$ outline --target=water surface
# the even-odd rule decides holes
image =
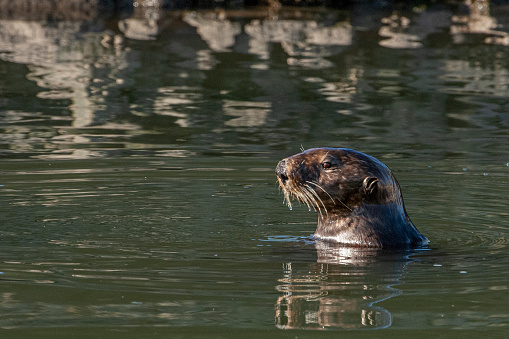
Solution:
[[[0,20],[0,204],[2,219],[0,226],[0,328],[12,338],[38,334],[69,336],[169,335],[218,337],[261,336],[273,337],[322,336],[324,331],[348,331],[349,337],[363,336],[368,329],[377,337],[421,335],[448,337],[476,333],[500,338],[508,334],[509,200],[509,61],[507,14],[503,7],[483,11],[417,7],[406,11],[361,11],[356,7],[346,11],[322,10],[229,12],[166,12],[153,7],[124,19],[72,21]],[[392,168],[402,187],[408,211],[417,228],[431,240],[430,246],[410,251],[361,250],[315,243],[308,238],[314,231],[317,216],[302,205],[289,212],[277,187],[273,169],[279,160],[304,148],[323,146],[350,147],[377,157]]]

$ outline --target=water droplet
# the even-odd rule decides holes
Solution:
[[[466,274],[468,272],[466,271],[461,271],[458,273],[462,274]]]
[[[467,171],[468,169],[467,168],[463,168],[463,171]]]
[[[488,173],[484,173],[481,175],[485,176],[488,176]]]

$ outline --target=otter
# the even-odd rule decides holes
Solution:
[[[396,179],[389,168],[376,158],[351,149],[341,148],[314,148],[281,160],[276,167],[276,175],[288,206],[292,208],[291,197],[319,212],[317,230],[312,237],[316,240],[334,242],[349,246],[364,247],[412,247],[426,245],[429,241],[415,227],[406,212],[400,187]]]

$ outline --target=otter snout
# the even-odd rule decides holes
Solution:
[[[278,164],[275,171],[277,176],[280,180],[282,184],[286,184],[286,182],[288,179],[288,177],[286,173],[286,165],[285,160],[281,160]]]

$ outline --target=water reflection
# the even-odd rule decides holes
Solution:
[[[381,46],[393,48],[422,48],[424,40],[433,35],[448,30],[453,43],[457,44],[474,43],[477,41],[481,41],[487,44],[509,45],[509,34],[499,28],[502,26],[498,23],[496,18],[490,15],[490,10],[489,1],[483,0],[481,1],[465,1],[466,10],[462,13],[455,13],[455,10],[442,8],[435,10],[418,10],[410,16],[402,13],[395,13],[382,19],[383,26],[379,30],[380,36],[387,38],[379,42]]]
[[[0,138],[11,153],[47,159],[107,157],[113,154],[112,149],[175,148],[190,140],[208,148],[225,149],[225,132],[233,143],[230,147],[255,144],[276,148],[302,143],[302,139],[320,139],[326,129],[339,140],[360,135],[371,140],[397,140],[406,144],[419,143],[444,148],[444,136],[448,130],[492,129],[508,125],[505,99],[509,94],[508,51],[499,47],[507,44],[507,11],[491,10],[485,0],[458,6],[420,7],[391,12],[353,9],[347,11],[279,8],[238,11],[164,11],[158,2],[142,2],[127,19],[96,19],[91,11],[82,18],[64,21],[20,20],[20,16],[0,19],[0,57],[8,66],[0,90],[4,109],[0,113],[5,125]],[[25,65],[21,72],[9,70],[14,65]]]
[[[315,246],[317,251],[318,259],[316,264],[302,264],[286,263],[283,267],[283,276],[275,288],[284,295],[279,297],[276,303],[276,326],[283,329],[377,329],[389,327],[392,323],[392,316],[389,310],[377,305],[379,302],[399,295],[401,291],[395,288],[400,282],[404,267],[411,261],[410,256],[416,252],[350,248],[322,242],[317,242]]]
[[[73,0],[42,8],[57,1],[4,1],[0,11],[0,156],[2,160],[2,248],[0,306],[0,328],[35,329],[22,338],[40,336],[41,327],[104,332],[109,325],[125,330],[171,327],[179,335],[197,336],[223,328],[224,337],[260,330],[277,332],[273,319],[280,328],[378,329],[390,326],[389,331],[377,331],[377,336],[390,336],[403,329],[408,335],[430,329],[446,336],[452,329],[480,329],[501,338],[507,323],[507,222],[509,91],[508,11],[500,6],[473,8],[487,2],[478,1],[462,6],[420,6],[386,11],[359,4],[345,11],[314,8],[253,9],[238,11],[163,11],[159,1],[143,1],[126,16],[105,19],[92,10],[80,13],[62,9]],[[301,144],[305,147],[332,145],[352,147],[380,157],[398,172],[414,220],[441,251],[411,263],[411,253],[384,254],[306,245],[289,252],[288,242],[300,242],[316,228],[316,216],[306,213],[285,215],[272,175],[276,160],[296,152]],[[258,242],[257,238],[274,235],[274,242]],[[19,2],[38,10],[14,8]],[[290,234],[285,242],[276,235]]]
[[[378,43],[382,46],[392,48],[419,48],[423,47],[423,41],[429,36],[435,33],[439,33],[449,27],[452,14],[449,10],[437,10],[435,11],[424,11],[410,18],[402,14],[396,13],[382,19],[383,26],[379,30],[379,36],[386,38]]]
[[[192,13],[184,16],[183,20],[190,25],[197,28],[197,32],[200,36],[207,44],[212,51],[219,52],[225,52],[230,50],[228,49],[235,44],[235,37],[242,32],[240,23],[227,20],[225,21],[224,12],[220,12],[220,17],[216,18],[214,17],[210,18],[206,16],[199,15],[195,12]]]
[[[270,111],[271,106],[271,102],[243,102],[239,101],[225,100],[223,104],[223,110],[226,115],[233,116],[234,118],[226,122],[224,125],[236,127],[252,127],[265,125],[267,116]]]
[[[9,127],[4,136],[15,152],[21,146],[25,152],[35,152],[39,147],[55,151],[55,158],[61,158],[64,152],[66,158],[84,158],[102,156],[101,152],[84,149],[68,149],[64,145],[88,144],[98,139],[82,133],[67,133],[66,129],[59,130],[58,127],[84,128],[93,125],[104,125],[102,129],[132,130],[134,126],[117,123],[110,123],[119,107],[118,101],[109,101],[109,97],[116,96],[128,81],[124,76],[127,69],[137,68],[137,64],[133,52],[122,50],[123,37],[106,32],[102,35],[91,32],[104,29],[91,23],[73,22],[30,22],[15,20],[0,20],[0,59],[13,63],[27,65],[26,78],[37,85],[37,93],[17,105],[8,104],[9,110],[1,116]],[[38,100],[54,102],[56,107],[42,107],[43,113],[39,112],[32,104]],[[43,124],[32,124],[33,119],[39,119]],[[67,107],[58,105],[59,101],[67,103]],[[24,84],[16,81],[16,87]],[[36,127],[27,128],[27,123]],[[71,111],[71,116],[67,115],[67,110]]]

